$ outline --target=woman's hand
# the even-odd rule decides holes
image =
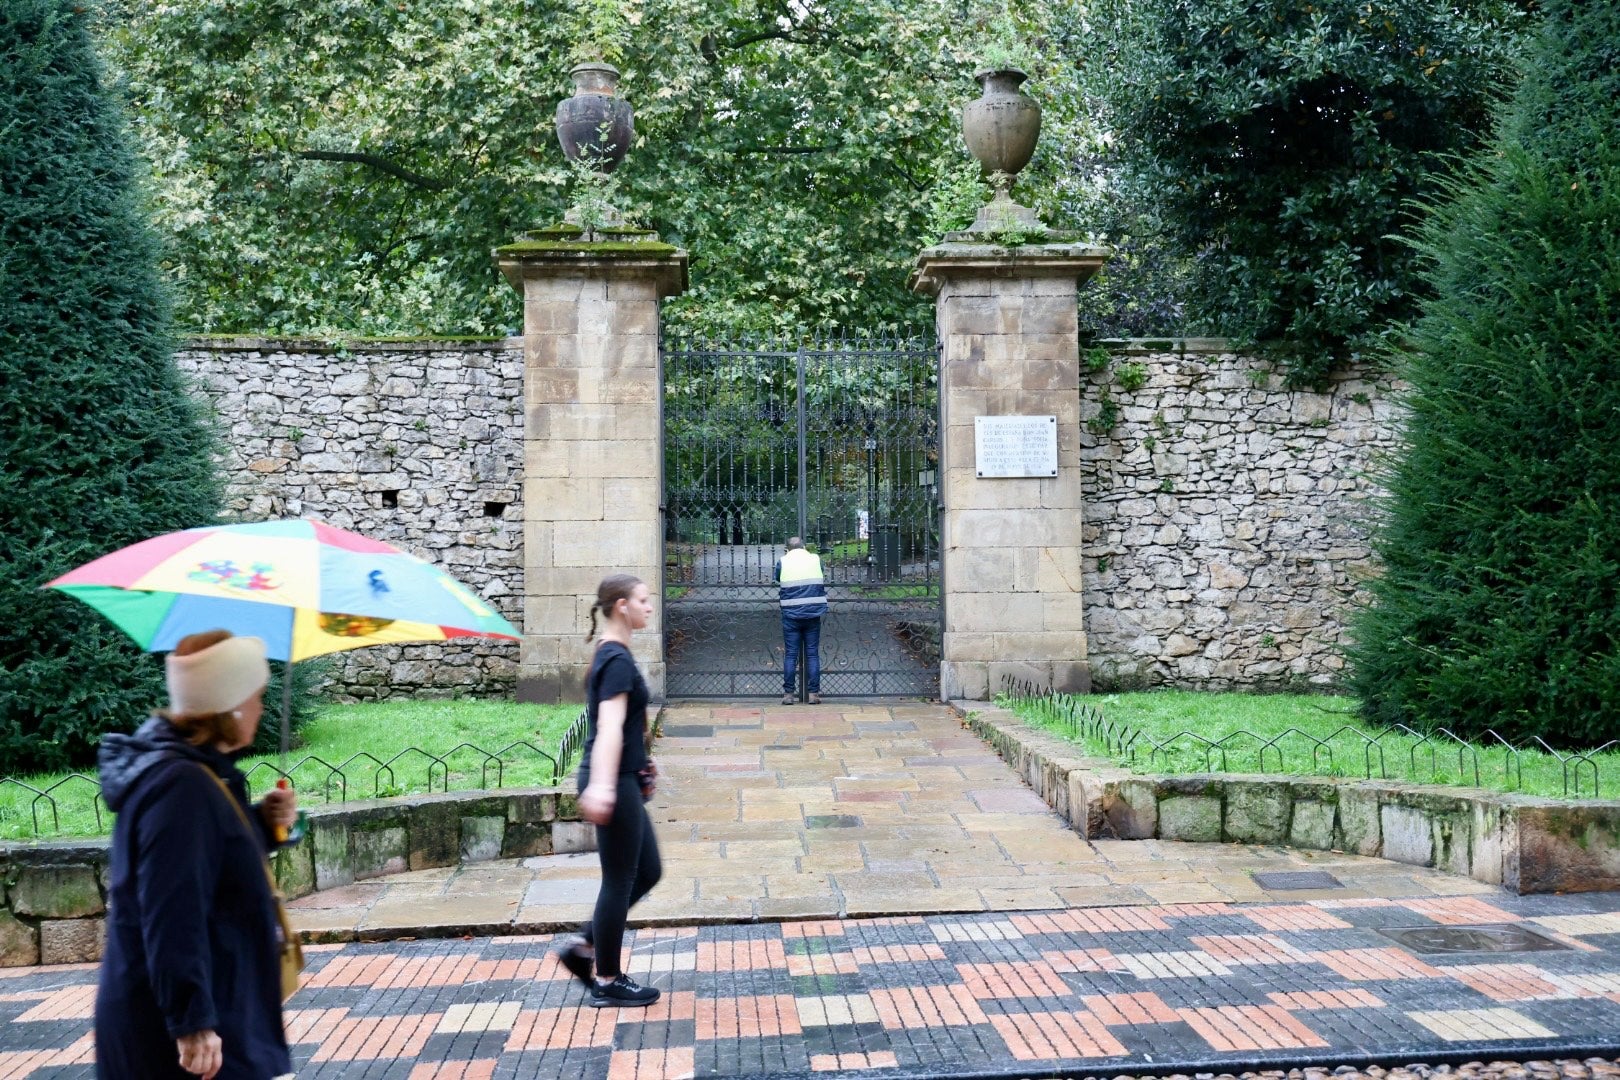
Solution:
[[[655,761],[649,758],[647,766],[640,774],[644,799],[649,800],[656,794],[657,788],[658,767]]]
[[[180,1037],[176,1040],[179,1053],[179,1063],[182,1069],[206,1080],[211,1080],[222,1068],[222,1043],[217,1033],[209,1028]]]
[[[290,788],[278,788],[271,788],[259,803],[259,812],[265,823],[274,831],[278,826],[289,831],[297,820],[297,810],[296,793]]]
[[[584,820],[597,825],[607,825],[611,820],[616,801],[616,790],[612,787],[603,786],[592,782],[579,796],[579,806]]]

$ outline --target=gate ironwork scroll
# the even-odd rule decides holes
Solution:
[[[774,567],[788,537],[799,534],[821,557],[830,596],[820,646],[822,696],[938,697],[941,624],[938,489],[938,352],[932,341],[831,339],[702,341],[671,336],[662,341],[664,460],[664,614],[667,694],[672,697],[752,697],[782,694],[783,646]]]

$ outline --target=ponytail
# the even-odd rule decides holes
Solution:
[[[619,600],[628,600],[637,586],[642,584],[641,579],[629,574],[615,574],[603,579],[599,585],[596,599],[590,610],[590,626],[585,641],[590,642],[596,635],[598,610],[605,617],[609,617]]]

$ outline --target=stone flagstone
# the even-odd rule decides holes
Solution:
[[[650,807],[665,860],[664,881],[632,914],[632,925],[647,926],[938,913],[1027,911],[1071,907],[1310,899],[1297,893],[1265,891],[1251,877],[1252,871],[1329,870],[1344,884],[1333,899],[1452,896],[1497,891],[1469,880],[1377,859],[1249,844],[1087,841],[1074,832],[942,704],[850,703],[816,707],[679,704],[666,707],[654,753],[662,772],[661,789]],[[291,903],[295,925],[313,937],[326,940],[546,931],[573,925],[589,916],[599,877],[596,855],[582,852],[393,875],[309,896]]]

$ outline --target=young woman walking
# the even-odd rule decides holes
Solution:
[[[586,681],[588,732],[578,779],[580,812],[595,825],[602,878],[592,920],[578,933],[559,941],[558,957],[563,966],[590,989],[592,1007],[636,1007],[651,1005],[660,995],[656,988],[640,986],[622,973],[621,955],[628,910],[661,879],[661,863],[654,830],[643,803],[653,795],[656,769],[646,753],[648,688],[629,650],[633,632],[646,626],[654,613],[646,584],[632,575],[613,575],[600,582],[586,641],[597,636],[599,614],[603,616],[601,635]]]

